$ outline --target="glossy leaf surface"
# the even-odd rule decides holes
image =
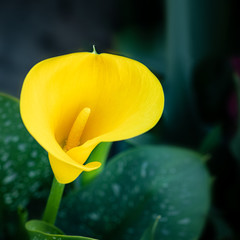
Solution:
[[[46,153],[30,135],[25,128],[21,120],[19,112],[19,104],[18,100],[8,95],[0,93],[0,221],[2,222],[0,225],[0,235],[3,239],[12,237],[14,240],[16,231],[19,237],[18,226],[22,224],[16,211],[26,207],[35,200],[42,200],[48,197],[49,190],[48,186],[52,179],[52,175]],[[35,210],[38,212],[40,208]]]
[[[124,240],[126,239],[139,240],[150,223],[154,221],[157,216],[161,215],[155,238],[163,240],[193,239],[199,237],[205,221],[209,205],[210,197],[209,193],[210,185],[210,179],[203,162],[203,156],[191,151],[174,147],[163,146],[161,147],[144,147],[128,151],[118,155],[112,159],[103,172],[86,188],[74,193],[64,200],[62,210],[59,215],[58,223],[64,231],[70,234],[82,235],[86,235],[106,240],[115,239]],[[66,219],[71,219],[71,224],[66,223]]]
[[[10,208],[15,210],[19,206],[25,207],[29,201],[29,196],[37,198],[48,196],[48,189],[41,189],[41,185],[46,184],[51,176],[51,172],[47,158],[47,154],[29,134],[22,123],[19,112],[19,104],[18,100],[4,94],[0,94],[0,177],[0,191],[4,204]]]

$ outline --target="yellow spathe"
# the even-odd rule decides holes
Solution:
[[[108,54],[82,53],[74,53],[68,55],[47,59],[35,65],[26,76],[22,89],[20,101],[21,116],[27,129],[49,154],[50,163],[56,178],[61,183],[69,183],[76,179],[81,172],[94,170],[100,166],[100,162],[93,162],[83,165],[94,148],[101,142],[119,141],[139,135],[151,129],[158,121],[162,114],[164,103],[164,96],[161,84],[155,76],[141,63],[124,57]]]

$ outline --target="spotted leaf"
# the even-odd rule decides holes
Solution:
[[[108,240],[112,239],[119,240],[140,240],[149,224],[155,220],[157,216],[161,216],[159,223],[155,230],[155,239],[167,240],[196,239],[198,238],[204,225],[205,220],[208,210],[210,198],[210,178],[203,161],[203,156],[189,150],[169,146],[153,147],[148,146],[127,151],[113,158],[101,174],[90,184],[85,188],[68,196],[63,202],[62,210],[59,215],[58,224],[64,231],[70,234],[85,235],[101,239]],[[66,219],[72,219],[70,225]]]
[[[17,99],[4,94],[0,94],[0,198],[4,206],[12,211],[16,210],[19,206],[26,207],[30,198],[45,198],[48,194],[48,188],[42,188],[43,185],[51,181],[51,172],[46,153],[26,130],[21,120],[19,110],[19,103]]]

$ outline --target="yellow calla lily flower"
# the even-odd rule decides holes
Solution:
[[[22,89],[20,101],[20,109],[23,122],[30,133],[49,154],[50,163],[56,179],[61,183],[68,183],[74,181],[82,171],[90,171],[98,168],[101,164],[97,162],[93,162],[83,165],[94,148],[101,142],[109,142],[122,140],[134,137],[148,131],[157,123],[161,116],[164,104],[164,96],[161,84],[155,76],[141,63],[124,57],[108,54],[85,53],[75,53],[48,59],[36,64],[26,76]]]

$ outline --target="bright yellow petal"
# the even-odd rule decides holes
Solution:
[[[162,114],[164,103],[164,97],[161,85],[158,79],[142,64],[136,61],[123,57],[107,54],[103,54],[99,55],[96,55],[98,61],[95,68],[98,80],[97,81],[101,83],[98,100],[96,104],[94,113],[92,113],[87,125],[86,126],[82,138],[82,144],[88,140],[101,136],[101,141],[113,141],[131,138],[145,132],[153,127],[158,121]]]
[[[162,114],[164,102],[164,97],[161,85],[156,77],[142,64],[133,60],[118,56],[108,54],[76,53],[46,60],[41,62],[32,68],[25,80],[22,90],[20,102],[21,114],[26,127],[33,136],[49,153],[50,162],[55,175],[59,182],[64,183],[71,182],[83,171],[89,171],[97,168],[101,165],[95,162],[88,165],[83,165],[91,152],[97,144],[103,141],[115,141],[133,137],[145,132],[153,127],[157,122]],[[81,129],[81,133],[77,139],[70,137],[74,142],[80,141],[80,145],[64,151],[63,149],[70,133],[75,131],[73,125],[77,125],[76,120],[80,114],[85,109],[90,109],[92,113],[88,113],[87,118],[80,117],[80,125],[84,124]]]
[[[58,181],[59,182],[64,184],[69,183],[75,180],[79,175],[82,171],[91,171],[100,167],[102,165],[98,162],[92,162],[85,165],[80,165],[77,167],[71,164],[67,164],[63,161],[57,158],[50,154],[49,155],[49,160],[55,176]],[[78,156],[78,153],[74,152],[70,155],[74,159],[76,159],[83,162],[84,163],[88,157],[90,153],[89,151],[88,155],[81,154],[83,153],[81,152]],[[67,173],[72,173],[70,174],[65,174]],[[94,146],[92,149],[93,150]]]

